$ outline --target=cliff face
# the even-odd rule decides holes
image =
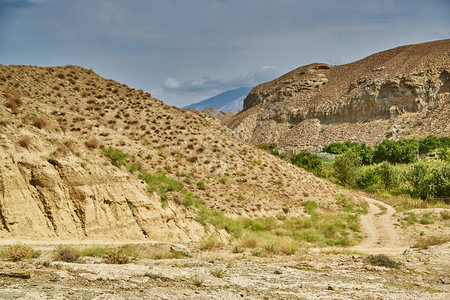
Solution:
[[[0,171],[0,216],[1,220],[0,237],[19,237],[81,239],[110,239],[137,240],[141,239],[186,241],[199,238],[202,231],[202,227],[174,204],[162,209],[159,197],[155,193],[149,192],[144,183],[119,169],[98,162],[98,158],[87,152],[83,159],[76,156],[46,153],[45,148],[51,149],[51,145],[39,145],[40,151],[24,151],[18,148],[5,137],[3,137],[2,144]],[[184,226],[191,228],[191,234],[184,230]],[[39,137],[34,136],[34,142],[36,145]]]
[[[364,141],[373,144],[389,136],[399,137],[422,136],[429,134],[445,135],[450,132],[450,128],[446,120],[449,114],[448,102],[450,89],[450,39],[435,42],[406,46],[378,53],[356,62],[347,65],[335,66],[324,64],[313,64],[299,68],[271,82],[265,83],[253,89],[245,100],[243,112],[235,116],[228,124],[238,136],[253,143],[265,143],[276,142],[284,148],[312,149],[318,145],[347,140]]]

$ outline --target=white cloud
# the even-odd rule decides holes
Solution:
[[[233,88],[242,87],[246,86],[251,87],[266,81],[274,79],[281,74],[276,66],[262,66],[259,70],[243,74],[229,78],[213,78],[208,76],[204,76],[198,79],[183,81],[179,81],[171,77],[165,79],[162,84],[162,89],[184,92],[195,92],[211,90],[225,90]]]
[[[163,84],[163,88],[172,89],[179,89],[182,85],[182,83],[171,77],[164,79],[162,86]]]

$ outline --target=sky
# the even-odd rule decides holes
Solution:
[[[227,90],[244,86],[253,86],[273,79],[297,67],[315,62],[322,62],[336,65],[358,60],[376,52],[403,45],[450,38],[450,0],[372,0],[317,0],[313,1],[289,0],[0,0],[0,65],[15,64],[45,66],[68,65],[78,65],[92,70],[104,77],[110,78],[138,89],[142,89],[170,105],[182,106],[203,100]]]

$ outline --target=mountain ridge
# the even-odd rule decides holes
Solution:
[[[240,88],[229,90],[221,93],[217,95],[201,101],[183,107],[183,109],[194,108],[200,111],[210,107],[223,111],[231,111],[238,112],[243,109],[243,103],[244,99],[251,90],[253,88],[247,87],[240,87]]]
[[[255,144],[276,142],[283,149],[313,150],[318,146],[337,141],[364,141],[373,145],[388,136],[395,138],[417,136],[422,137],[432,133],[438,135],[449,135],[450,128],[444,117],[450,113],[447,105],[450,80],[450,39],[432,42],[403,46],[376,53],[352,63],[335,66],[322,63],[316,63],[300,67],[283,75],[272,81],[259,85],[252,90],[244,101],[244,110],[226,122],[237,136]]]

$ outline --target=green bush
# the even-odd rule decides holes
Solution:
[[[409,182],[411,187],[409,192],[412,197],[416,197],[424,199],[428,199],[438,197],[450,197],[450,165],[446,164],[442,165],[432,165],[424,161],[420,161],[412,165],[405,175],[405,177]]]
[[[369,165],[373,163],[373,159],[374,151],[372,147],[367,145],[363,142],[361,144],[353,146],[351,150],[355,152],[360,158],[363,165]]]
[[[383,162],[378,168],[378,172],[381,183],[385,189],[391,189],[398,186],[400,174],[395,169],[393,166],[386,162]]]
[[[440,147],[441,143],[439,138],[433,135],[429,135],[424,139],[422,139],[418,141],[419,145],[419,153],[423,154],[428,153],[437,148]]]
[[[307,152],[301,152],[291,157],[290,161],[291,163],[315,174],[316,175],[320,174],[322,162],[318,155]]]
[[[348,151],[349,149],[350,148],[346,145],[342,143],[336,142],[334,142],[330,144],[323,147],[323,151],[332,154],[341,154]]]
[[[359,175],[356,181],[358,188],[364,189],[368,189],[376,185],[380,182],[380,175],[379,177],[380,172],[379,168],[368,168],[359,174]]]
[[[155,174],[144,172],[139,173],[139,178],[145,181],[149,189],[156,193],[160,196],[163,203],[166,203],[168,195],[167,194],[168,191],[177,191],[183,189],[183,183],[173,179],[166,176],[166,173],[162,172]]]
[[[396,141],[384,140],[379,144],[375,147],[374,156],[374,162],[377,163],[385,161],[392,163],[410,163],[416,161],[417,147],[417,140],[413,139],[401,139],[403,140]]]
[[[333,164],[334,174],[336,178],[342,185],[347,186],[355,186],[357,176],[359,172],[359,168],[361,164],[361,161],[359,157],[354,151],[348,151],[343,154],[339,155],[335,160]]]
[[[109,148],[102,148],[102,151],[104,155],[110,158],[112,164],[118,167],[119,167],[125,164],[125,158],[128,156],[120,150],[112,147],[107,147]]]

